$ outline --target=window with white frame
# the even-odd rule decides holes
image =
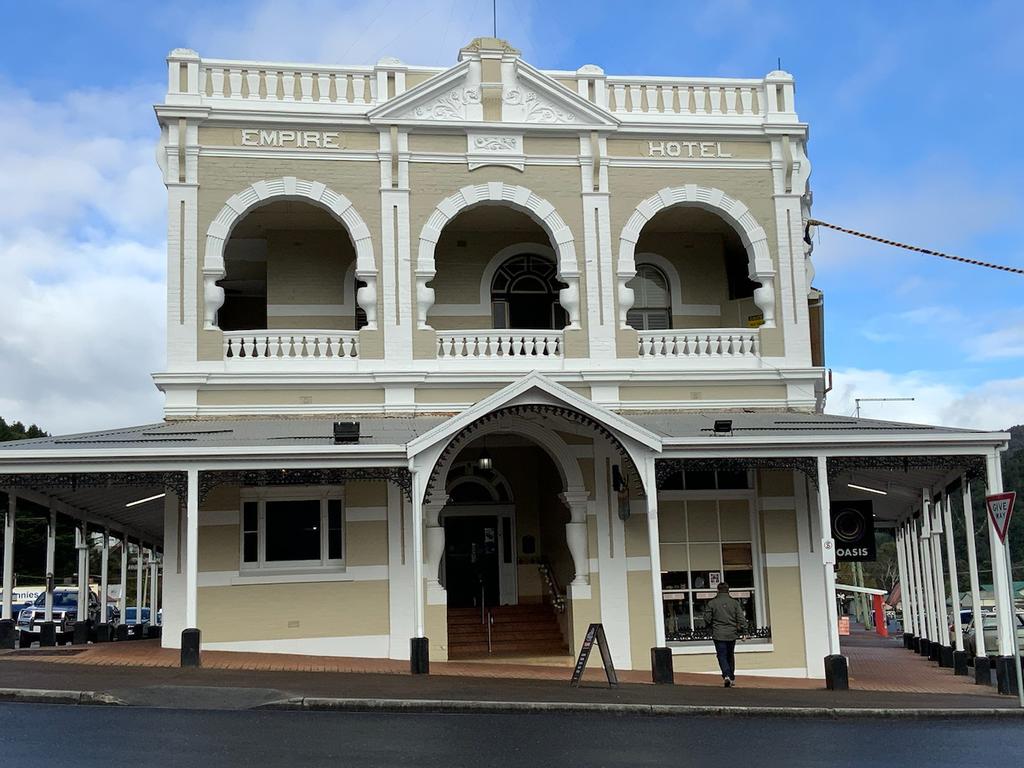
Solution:
[[[241,571],[280,571],[318,569],[343,569],[345,564],[345,545],[343,499],[341,489],[262,489],[258,492],[242,493],[240,537]]]
[[[669,480],[669,488],[659,491],[659,525],[662,567],[662,596],[667,640],[671,642],[710,641],[710,627],[705,626],[703,614],[707,602],[716,595],[718,584],[724,582],[730,586],[730,594],[740,602],[746,614],[751,634],[770,638],[770,631],[765,625],[763,559],[761,555],[753,491],[749,490],[746,473],[687,472]]]
[[[664,273],[658,268],[649,264],[639,264],[635,276],[626,285],[634,290],[634,302],[632,307],[627,313],[627,324],[637,330],[663,330],[671,328],[671,295],[668,281]]]

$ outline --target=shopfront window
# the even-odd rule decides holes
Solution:
[[[243,493],[241,516],[241,571],[306,570],[312,568],[338,569],[344,567],[344,529],[341,497],[339,490],[278,492],[284,489],[269,489],[263,492]]]
[[[706,605],[717,593],[718,584],[724,581],[730,588],[730,594],[742,604],[752,633],[766,623],[761,615],[762,581],[758,570],[761,566],[757,550],[751,500],[747,498],[686,498],[687,493],[671,492],[659,495],[659,523],[661,543],[663,609],[665,615],[666,639],[671,642],[710,641],[710,628],[705,625],[703,614]]]

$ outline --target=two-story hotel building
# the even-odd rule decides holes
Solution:
[[[88,523],[138,538],[162,554],[163,645],[178,647],[184,629],[200,629],[203,648],[409,659],[421,671],[427,661],[517,654],[540,664],[566,661],[592,622],[601,622],[619,668],[714,671],[715,659],[701,609],[724,579],[745,608],[752,632],[739,648],[743,673],[823,677],[826,656],[838,654],[829,501],[863,497],[850,484],[874,487],[877,524],[895,526],[902,542],[922,519],[940,518],[953,486],[982,476],[1006,435],[824,416],[823,307],[804,230],[811,206],[808,126],[797,116],[793,76],[780,70],[750,79],[616,76],[590,64],[573,71],[538,71],[505,41],[481,37],[462,49],[452,67],[419,67],[388,58],[368,67],[215,60],[181,48],[170,53],[157,156],[167,190],[167,366],[153,378],[166,397],[165,420],[156,424],[24,443],[0,449],[0,482],[13,497],[56,506]]]

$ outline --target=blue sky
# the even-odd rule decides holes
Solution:
[[[192,47],[209,56],[364,64],[390,54],[416,64],[453,64],[459,45],[490,30],[490,0],[438,0],[186,2],[38,2],[7,5],[0,57],[0,277],[9,298],[0,305],[0,416],[37,422],[55,432],[159,419],[160,399],[148,376],[162,367],[164,197],[153,157],[157,133],[151,107],[165,89],[165,55],[172,47]],[[760,76],[781,64],[797,77],[797,110],[810,127],[815,217],[964,256],[1024,266],[1021,132],[1024,2],[787,3],[777,2],[498,2],[499,35],[512,41],[536,67],[568,69],[595,62],[611,73]],[[827,363],[836,371],[829,411],[851,413],[854,397],[915,396],[915,403],[865,406],[864,415],[993,428],[1024,422],[1024,278],[960,266],[822,231],[815,247],[816,285],[827,294]]]

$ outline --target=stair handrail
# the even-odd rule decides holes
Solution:
[[[547,589],[548,595],[555,609],[560,613],[564,613],[566,609],[566,598],[557,581],[552,568],[548,562],[544,561],[538,564],[539,571]]]

